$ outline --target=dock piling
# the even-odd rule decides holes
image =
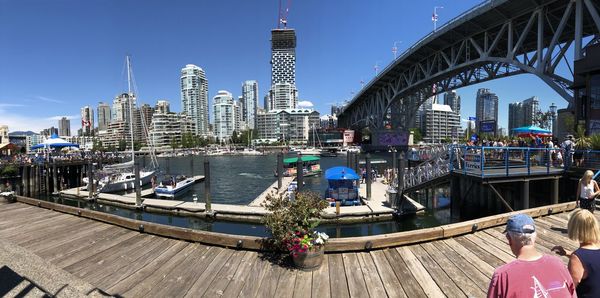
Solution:
[[[204,174],[205,178],[204,181],[205,201],[205,208],[207,213],[211,213],[212,211],[211,203],[210,184],[210,166],[209,161],[207,157],[204,157]]]
[[[55,194],[58,190],[58,173],[56,163],[54,160],[52,163],[52,171],[53,187],[53,191]]]
[[[298,159],[296,164],[297,170],[297,192],[300,192],[303,186],[303,166],[302,157],[301,153],[298,153]]]
[[[558,178],[552,180],[552,200],[551,204],[558,204],[559,198],[559,180]]]
[[[371,200],[372,173],[371,172],[371,159],[370,154],[367,154],[365,158],[366,170],[366,175],[367,173],[366,180],[366,192],[367,200]]]
[[[522,201],[523,199],[522,205],[522,209],[528,209],[529,207],[529,195],[530,189],[529,180],[525,180],[524,182],[523,180],[522,191]]]
[[[135,177],[134,184],[136,195],[136,207],[140,207],[142,203],[141,196],[141,190],[140,171],[140,167],[139,162],[136,162],[134,166],[135,168]]]
[[[89,161],[87,167],[88,186],[87,188],[88,192],[88,198],[91,199],[92,199],[93,195],[94,182],[92,168],[92,163],[93,162]]]

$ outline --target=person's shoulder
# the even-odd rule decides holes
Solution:
[[[553,265],[555,265],[561,268],[566,270],[566,268],[560,258],[556,256],[547,254],[544,254],[542,258],[543,261],[547,263]]]

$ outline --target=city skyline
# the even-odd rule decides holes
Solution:
[[[170,49],[187,31],[176,32],[178,13],[187,9],[185,5],[165,7],[153,1],[118,26],[105,24],[114,19],[123,20],[122,14],[134,7],[134,2],[125,1],[113,7],[91,2],[88,7],[73,1],[52,4],[24,1],[20,3],[2,3],[0,11],[15,11],[0,18],[0,40],[11,46],[0,49],[0,61],[4,66],[0,72],[0,123],[9,125],[11,131],[24,129],[36,131],[55,125],[63,116],[71,120],[71,131],[79,129],[81,106],[94,106],[100,101],[107,102],[126,89],[126,80],[122,77],[123,57],[128,53],[132,54],[139,92],[138,103],[154,103],[158,99],[170,99],[174,112],[183,110],[178,102],[180,87],[177,79],[178,71],[187,64],[194,64],[206,70],[206,77],[212,82],[207,98],[212,99],[218,90],[232,90],[234,97],[240,95],[239,84],[247,80],[256,80],[260,88],[258,94],[259,102],[270,88],[270,32],[276,25],[277,1],[255,4],[232,1],[226,1],[203,8],[215,10],[215,14],[199,21],[207,24],[225,15],[229,6],[236,5],[233,14],[238,26],[245,26],[245,30],[235,30],[232,24],[207,28],[209,34],[203,34],[203,42],[185,41]],[[321,114],[327,114],[331,105],[351,98],[360,88],[360,82],[367,82],[374,76],[373,65],[378,64],[383,69],[392,59],[391,45],[397,45],[399,54],[432,30],[430,16],[433,5],[450,1],[425,1],[417,3],[392,3],[388,1],[375,4],[348,3],[344,5],[307,1],[302,3],[295,3],[289,15],[289,28],[295,28],[298,40],[297,57],[297,89],[301,91],[300,98],[308,100]],[[567,103],[539,79],[529,74],[513,77],[457,89],[462,98],[461,119],[475,115],[475,95],[478,88],[489,88],[499,96],[499,126],[508,127],[508,103],[533,96],[540,97],[540,109],[545,110],[554,101],[561,109]],[[451,5],[439,13],[439,25],[467,10],[480,1],[465,1]],[[393,11],[411,11],[398,26],[389,26],[386,16]],[[47,81],[26,84],[27,70],[34,68]],[[154,25],[142,15],[164,11],[164,21]],[[243,50],[209,46],[226,41],[244,43]],[[31,25],[17,18],[18,12],[27,10],[36,21]],[[75,70],[81,63],[93,68],[95,72],[80,77]],[[353,19],[360,15],[364,21],[354,24]],[[34,40],[39,43],[38,47],[25,46]],[[342,12],[331,18],[326,16],[334,11]],[[37,33],[39,22],[44,22],[44,28]]]

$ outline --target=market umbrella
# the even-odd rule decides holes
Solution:
[[[521,137],[526,136],[532,135],[544,137],[545,136],[552,136],[552,132],[550,130],[544,129],[534,125],[529,126],[516,128],[512,130],[516,133]]]
[[[325,176],[327,180],[359,180],[360,176],[353,170],[347,167],[337,166],[339,167],[334,167],[329,169],[325,171]]]
[[[50,138],[41,143],[31,147],[31,151],[32,150],[43,148],[55,148],[74,147],[79,148],[78,144],[71,143],[59,137],[55,134],[53,134]]]

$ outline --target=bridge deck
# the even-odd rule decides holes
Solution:
[[[441,297],[484,297],[494,268],[514,259],[502,233],[502,227],[496,227],[457,237],[368,252],[326,254],[323,266],[318,271],[306,272],[291,269],[271,261],[259,252],[228,249],[145,234],[100,222],[20,203],[0,204],[0,240],[22,247],[49,262],[48,267],[57,267],[108,293],[128,297],[154,296],[159,297],[172,296],[279,297],[305,296],[322,297]],[[567,213],[561,213],[536,219],[538,230],[538,247],[546,254],[555,243],[574,250],[577,244],[566,238]]]
[[[454,172],[460,174],[465,174],[470,176],[486,178],[516,177],[519,177],[533,175],[539,176],[548,175],[559,175],[563,173],[564,169],[555,167],[537,166],[531,166],[529,170],[525,167],[512,167],[508,169],[508,175],[506,168],[502,167],[496,168],[484,168],[483,172],[479,169],[471,169],[466,171],[462,169],[455,169]]]

